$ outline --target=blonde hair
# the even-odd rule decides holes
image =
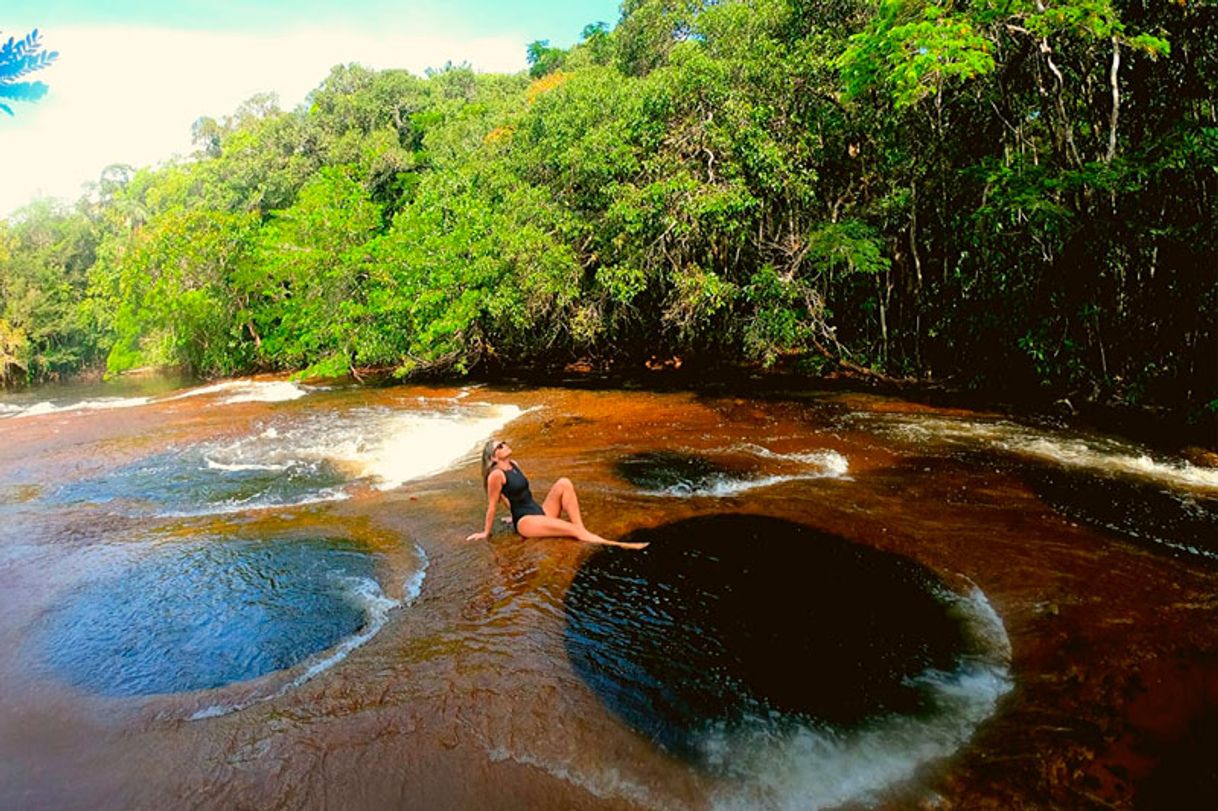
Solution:
[[[484,446],[482,452],[481,463],[482,481],[484,486],[484,490],[488,488],[488,481],[491,470],[495,467],[495,461],[494,456],[498,446],[501,441],[496,438],[491,438]]]

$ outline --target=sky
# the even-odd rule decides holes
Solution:
[[[577,41],[586,23],[618,21],[620,0],[344,0],[4,0],[0,8],[0,39],[23,37],[37,27],[45,47],[61,54],[55,64],[28,77],[48,83],[51,91],[38,103],[12,103],[15,118],[0,112],[0,217],[7,216],[36,197],[51,196],[74,202],[107,165],[121,163],[145,167],[191,151],[190,126],[200,116],[223,117],[257,92],[277,92],[282,109],[294,108],[324,79],[333,65],[354,62],[376,69],[404,68],[416,73],[448,62],[469,62],[477,71],[512,72],[526,68],[525,45],[541,38],[563,48]]]

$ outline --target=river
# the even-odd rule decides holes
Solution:
[[[0,397],[0,796],[0,808],[341,807],[604,809],[1184,807],[1218,785],[1218,473],[1117,438],[861,392],[756,392],[751,396],[584,386],[311,386],[269,377],[196,384],[166,379],[44,388]],[[643,552],[522,538],[502,524],[489,542],[466,542],[485,512],[477,452],[490,436],[508,438],[539,499],[560,475],[574,480],[589,527],[605,537],[651,541]]]

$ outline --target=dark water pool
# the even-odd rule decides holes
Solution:
[[[701,455],[674,451],[652,451],[632,454],[619,459],[615,465],[615,472],[624,480],[650,491],[688,495],[709,492],[720,486],[733,482],[746,481],[757,477],[758,473],[754,468],[728,465]]]
[[[782,519],[751,515],[715,515],[684,520],[631,534],[628,539],[652,542],[644,552],[608,550],[588,558],[577,574],[566,597],[566,649],[576,671],[614,713],[668,751],[696,762],[707,760],[704,744],[708,731],[763,724],[778,734],[791,724],[843,733],[884,717],[932,715],[943,710],[932,674],[950,674],[979,647],[954,608],[951,593],[934,574],[914,561]]]

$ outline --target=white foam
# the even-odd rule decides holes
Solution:
[[[747,491],[768,487],[780,483],[807,478],[814,478],[818,476],[788,475],[778,475],[749,479],[719,478],[696,487],[684,482],[654,492],[664,495],[682,497],[693,497],[700,496],[721,498],[734,496]]]
[[[938,443],[967,447],[987,447],[1015,455],[1046,460],[1065,466],[1105,473],[1115,473],[1159,481],[1171,486],[1193,489],[1218,490],[1218,469],[1195,466],[1184,459],[1155,459],[1146,448],[1128,442],[1102,437],[1075,437],[1025,426],[1006,420],[991,421],[923,415],[914,417],[885,415],[866,415],[865,420],[876,422],[889,433],[915,444]]]
[[[334,648],[309,660],[295,677],[268,695],[253,698],[232,705],[212,705],[201,709],[189,716],[189,720],[199,720],[221,716],[243,710],[258,703],[275,699],[302,685],[346,659],[350,653],[374,637],[387,623],[395,609],[412,606],[420,594],[429,564],[425,551],[417,543],[414,548],[419,565],[405,581],[402,600],[395,600],[387,596],[374,578],[343,577],[345,597],[361,609],[366,619],[364,627],[357,633],[344,639]]]
[[[419,561],[419,566],[404,583],[403,590],[402,604],[408,606],[413,605],[420,595],[430,562],[425,550],[416,544],[415,551]]]
[[[1203,489],[1218,489],[1218,469],[1195,466],[1185,460],[1157,461],[1140,449],[1132,447],[1127,451],[1109,450],[1081,440],[1046,437],[1016,437],[999,443],[1015,453],[1043,458],[1068,466],[1118,472],[1142,478],[1156,479],[1180,487]]]
[[[741,448],[763,458],[795,462],[814,468],[819,477],[833,477],[838,478],[845,477],[848,473],[849,468],[848,461],[845,456],[834,450],[821,450],[805,452],[787,453],[778,453],[759,445],[747,444]]]
[[[225,381],[196,388],[165,398],[168,401],[232,392],[231,396],[221,402],[228,404],[251,402],[283,402],[297,399],[308,394],[308,390],[291,381],[262,381],[238,379]]]
[[[187,398],[232,392],[231,396],[221,401],[226,404],[253,402],[281,402],[298,399],[308,394],[308,390],[291,381],[232,380],[195,388],[178,394],[160,398],[144,397],[105,397],[76,402],[60,403],[45,401],[24,407],[0,403],[0,417],[18,418],[70,412],[106,410],[137,407],[155,403],[175,401]]]
[[[738,448],[759,457],[792,464],[804,469],[785,474],[774,474],[752,478],[744,478],[721,474],[710,481],[697,487],[683,482],[651,493],[658,495],[685,497],[731,497],[747,491],[768,487],[785,482],[829,478],[844,478],[848,476],[849,465],[846,457],[836,451],[828,450],[786,454],[776,453],[760,445],[748,444]]]
[[[222,471],[261,470],[285,470],[294,466],[329,462],[350,472],[354,477],[371,479],[378,489],[384,490],[446,470],[476,451],[479,443],[524,412],[516,405],[485,405],[469,404],[441,411],[404,412],[385,409],[362,409],[346,414],[326,414],[268,428],[256,435],[248,436],[224,446],[205,449],[208,467]]]
[[[228,464],[217,462],[209,457],[204,457],[208,468],[218,470],[230,472],[235,472],[255,470],[276,471],[282,471],[287,469],[290,465],[284,464],[236,463]]]
[[[704,755],[734,778],[714,793],[712,807],[726,810],[764,808],[784,809],[823,809],[850,803],[875,803],[886,789],[913,776],[921,764],[950,755],[968,741],[978,724],[993,713],[999,699],[1012,688],[1009,672],[1010,643],[1000,619],[979,589],[956,599],[961,618],[983,652],[963,662],[954,672],[928,671],[913,681],[933,693],[937,710],[918,716],[895,715],[873,721],[859,729],[843,732],[801,724],[776,731],[770,719],[757,719],[740,730],[710,729],[701,743]]]
[[[509,761],[541,770],[565,782],[579,787],[600,800],[626,799],[637,805],[654,809],[664,809],[671,806],[659,800],[645,785],[628,779],[616,768],[607,764],[592,772],[584,770],[569,762],[559,762],[514,751],[501,747],[487,748],[487,754],[491,762]]]
[[[270,403],[291,401],[304,396],[309,393],[304,389],[293,382],[283,382],[263,383],[251,383],[247,389],[225,399],[223,403],[230,404],[252,402],[266,402]]]
[[[518,417],[523,411],[513,404],[479,408],[486,414],[477,417],[465,416],[455,420],[451,415],[407,414],[396,417],[387,427],[384,439],[369,448],[355,451],[348,459],[361,467],[365,475],[378,480],[376,487],[383,490],[395,488],[406,482],[438,473],[451,467],[477,448],[478,443]]]
[[[201,506],[195,510],[186,510],[157,513],[157,517],[166,518],[190,518],[214,515],[225,515],[260,510],[288,509],[317,504],[349,500],[352,496],[342,488],[326,488],[316,493],[288,502],[250,503],[261,494],[256,494],[244,500],[223,502]]]
[[[45,401],[26,407],[11,406],[0,404],[1,413],[13,418],[26,417],[82,411],[92,411],[118,409],[142,406],[152,402],[151,398],[145,397],[121,398],[101,398],[70,403],[57,404],[50,401]]]
[[[895,785],[914,776],[919,766],[952,754],[968,741],[979,724],[993,714],[999,699],[1013,687],[1010,675],[1011,644],[1000,617],[975,585],[967,595],[941,594],[963,626],[975,652],[950,673],[930,669],[911,681],[932,693],[934,709],[928,713],[882,717],[853,730],[843,732],[776,715],[756,716],[729,730],[724,724],[706,730],[697,744],[704,758],[721,775],[713,781],[708,806],[725,811],[751,811],[759,808],[798,811],[877,802]],[[487,747],[492,761],[509,760],[541,769],[602,799],[620,798],[649,808],[666,808],[683,805],[624,769],[609,766],[581,767],[566,759],[537,755],[501,746]]]

